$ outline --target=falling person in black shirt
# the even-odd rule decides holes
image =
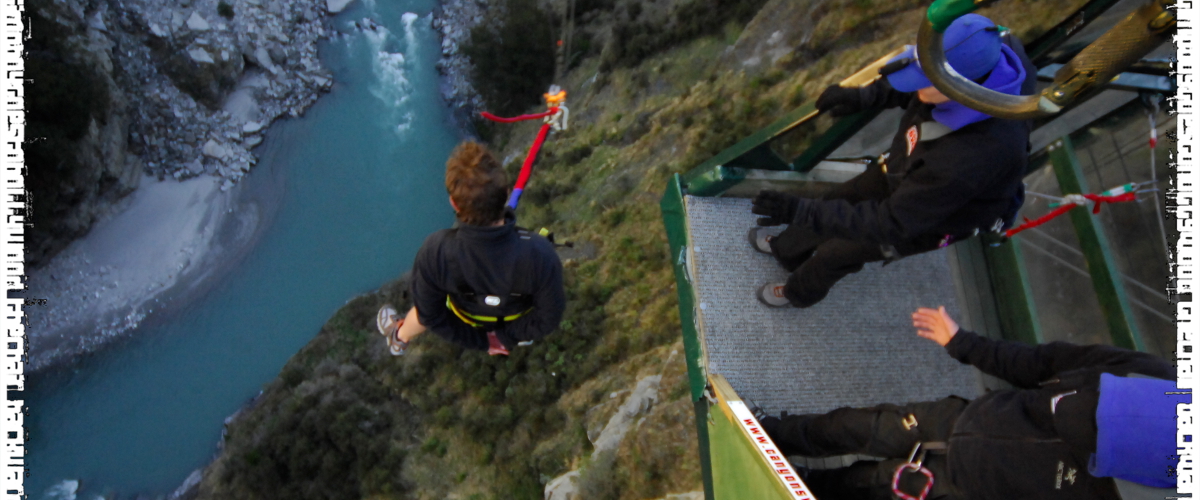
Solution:
[[[561,263],[551,242],[516,226],[514,212],[506,207],[509,188],[504,170],[485,146],[469,141],[458,145],[447,162],[446,185],[451,204],[456,213],[457,227],[438,231],[428,237],[418,252],[413,266],[410,289],[414,306],[402,318],[391,304],[381,307],[377,320],[379,331],[388,338],[389,353],[400,356],[413,339],[428,330],[449,341],[470,349],[485,350],[492,355],[507,355],[518,343],[542,338],[554,331],[562,318],[565,305]]]

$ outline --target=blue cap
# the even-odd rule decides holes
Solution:
[[[955,20],[946,30],[943,36],[943,47],[946,59],[954,70],[966,78],[975,80],[989,73],[1000,59],[1001,53],[999,31],[991,20],[978,14],[967,14]],[[906,59],[911,62],[903,68],[885,75],[892,87],[901,92],[912,92],[932,85],[917,62],[916,46],[909,46],[905,52],[889,61],[889,65]]]

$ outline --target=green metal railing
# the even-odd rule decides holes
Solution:
[[[664,218],[678,218],[677,223],[668,223],[668,233],[681,233],[671,237],[673,258],[677,260],[677,277],[686,273],[686,235],[683,196],[720,196],[744,181],[751,170],[807,172],[869,123],[879,113],[865,112],[843,118],[815,138],[811,146],[794,159],[782,159],[772,148],[772,143],[797,127],[811,121],[819,115],[814,102],[808,102],[765,128],[729,147],[687,173],[675,177],[663,201]],[[977,311],[975,315],[996,319],[976,327],[988,334],[1029,343],[1038,343],[1042,338],[1032,291],[1019,246],[1012,241],[990,240],[971,243],[972,248],[959,251],[960,263],[971,259],[983,272],[959,273],[970,277],[969,285],[987,288],[982,306],[991,309],[987,312]],[[1090,276],[1114,345],[1141,350],[1145,348],[1102,227],[1083,209],[1070,214],[1084,254]],[[1063,137],[1044,151],[1035,152],[1035,156],[1049,155],[1063,193],[1088,193],[1068,138]],[[697,362],[698,378],[692,381],[693,394],[698,395],[704,385],[703,367],[699,365],[702,346],[689,346],[689,364]],[[1084,7],[1086,16],[1094,17],[1112,4],[1113,0],[1095,0]],[[689,305],[683,319],[686,326],[693,329],[694,313]]]
[[[1043,338],[1041,334],[1031,287],[1019,246],[1012,240],[1001,240],[999,238],[979,237],[987,271],[987,275],[993,290],[1001,334],[1005,338],[1032,344],[1039,344]]]
[[[688,244],[686,196],[714,197],[723,195],[746,180],[752,170],[807,173],[879,115],[876,110],[841,118],[814,139],[812,145],[793,159],[782,158],[771,146],[782,137],[819,116],[814,102],[808,102],[773,123],[724,150],[685,174],[672,176],[660,204],[675,272],[691,395],[695,408],[706,498],[713,499],[713,451],[722,446],[713,446],[714,433],[729,431],[712,423],[712,404],[701,329],[697,326],[698,316]],[[1034,344],[1043,340],[1028,274],[1018,241],[996,237],[972,238],[953,245],[956,277],[968,287],[963,307],[974,322],[974,328],[987,335]],[[1074,210],[1069,213],[1114,345],[1141,350],[1145,348],[1102,227],[1087,210]],[[1050,62],[1045,57],[1060,43],[1118,1],[1093,0],[1057,27],[1027,46],[1030,56],[1043,65]],[[1031,166],[1041,157],[1049,157],[1062,193],[1088,193],[1069,137],[1061,137],[1043,151],[1034,151]],[[870,67],[852,77],[861,77]]]
[[[1135,323],[1129,301],[1106,236],[1100,224],[1088,210],[1073,209],[1068,213],[1080,243],[1091,280],[1107,324],[1114,345],[1129,349],[1144,350],[1145,346]],[[1050,144],[1047,149],[1062,193],[1089,193],[1070,137],[1063,137]]]

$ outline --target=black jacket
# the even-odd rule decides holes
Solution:
[[[1030,122],[988,118],[936,138],[922,132],[922,123],[933,122],[931,114],[933,106],[920,102],[915,93],[902,93],[892,89],[883,78],[861,90],[861,103],[870,108],[904,107],[905,112],[888,153],[886,168],[891,194],[886,200],[851,203],[845,200],[802,200],[794,223],[814,229],[819,235],[893,245],[930,235],[968,238],[976,229],[991,230],[999,219],[1009,224],[1024,197],[1022,181],[1028,162]],[[1007,39],[1026,67],[1026,78],[1022,85],[1022,94],[1032,94],[1036,83],[1036,72],[1016,39]],[[912,132],[916,135],[911,152],[909,146]]]
[[[1102,345],[1081,346],[1060,342],[1032,346],[1020,343],[991,340],[967,331],[960,331],[945,347],[952,357],[1011,383],[1017,389],[993,391],[971,402],[955,423],[947,454],[951,482],[971,499],[1118,499],[1113,479],[1089,476],[1087,463],[1096,446],[1096,412],[1100,374],[1109,373],[1120,376],[1136,373],[1175,381],[1175,371],[1170,363],[1153,355]],[[1051,411],[1055,397],[1072,392],[1076,393],[1059,398]]]
[[[489,344],[482,330],[464,323],[447,306],[447,296],[454,297],[459,307],[472,313],[490,316],[500,316],[481,304],[472,304],[462,296],[470,291],[479,296],[493,295],[507,300],[514,294],[523,295],[521,310],[531,308],[528,313],[515,320],[493,327],[504,346],[511,348],[519,341],[540,339],[555,330],[562,318],[565,306],[561,264],[552,244],[540,235],[519,232],[510,213],[503,226],[481,226],[461,225],[457,228],[438,231],[428,237],[418,252],[412,272],[411,293],[422,324],[443,338],[468,348],[486,350]]]

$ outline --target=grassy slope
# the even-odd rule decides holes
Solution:
[[[766,40],[770,23],[753,20],[747,29],[732,23],[716,35],[697,39],[643,59],[638,64],[600,73],[600,57],[587,58],[564,78],[573,113],[571,130],[548,141],[520,208],[520,222],[527,227],[549,227],[577,248],[565,262],[569,307],[560,332],[503,360],[460,350],[431,336],[419,340],[403,359],[390,359],[372,323],[376,308],[384,302],[404,304],[403,283],[395,282],[374,293],[356,298],[339,311],[266,389],[258,404],[230,426],[224,453],[206,473],[200,489],[200,498],[541,498],[545,481],[580,466],[586,499],[642,499],[701,489],[695,433],[686,383],[675,294],[657,203],[669,175],[684,171],[895,46],[911,40],[911,32],[895,26],[915,26],[921,2],[827,1],[813,13],[804,41],[791,54],[748,74],[728,54],[734,41]],[[599,431],[640,378],[663,374],[659,398],[611,457],[592,461],[588,435]],[[988,13],[1021,33],[1047,28],[1081,0],[1010,0]],[[492,142],[515,170],[537,128],[534,123],[502,127]],[[792,8],[783,0],[768,2],[764,15],[778,15]],[[1022,25],[1021,19],[1037,19],[1041,26]],[[1045,10],[1046,15],[1028,15],[1031,9]]]

